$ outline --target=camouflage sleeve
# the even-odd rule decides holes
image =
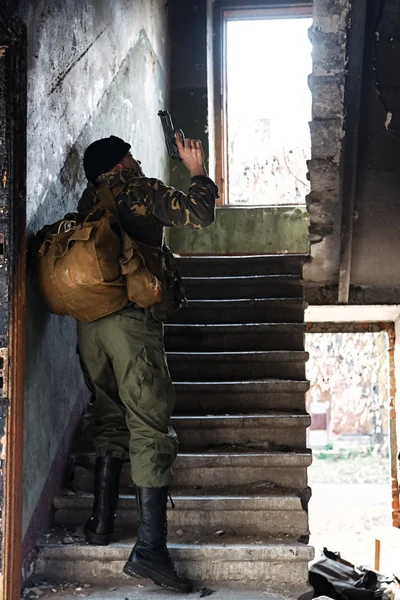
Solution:
[[[210,178],[203,176],[192,177],[188,195],[172,187],[168,187],[158,179],[141,178],[131,182],[123,195],[124,199],[130,210],[138,215],[147,215],[151,214],[161,221],[164,226],[197,229],[202,229],[213,223],[215,214],[215,201],[218,196],[218,188]]]

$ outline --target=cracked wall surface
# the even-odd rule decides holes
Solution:
[[[163,179],[167,174],[167,160],[163,135],[157,112],[166,106],[168,98],[168,49],[166,5],[163,0],[125,1],[92,0],[81,4],[72,0],[21,0],[15,9],[28,28],[28,158],[27,199],[28,241],[47,223],[55,222],[67,212],[75,209],[80,195],[86,183],[81,162],[84,148],[95,139],[113,134],[124,138],[132,144],[134,154],[142,160],[145,172]],[[60,447],[66,454],[70,437],[85,400],[82,395],[84,386],[76,353],[75,320],[48,314],[36,291],[33,270],[28,266],[25,407],[24,496],[23,532],[28,546],[35,542],[34,536],[43,516],[38,510],[42,504],[51,504],[51,486],[60,481],[65,455],[60,454]],[[47,498],[43,499],[43,490],[47,491]],[[59,472],[54,474],[54,463]]]
[[[304,276],[306,281],[325,283],[337,283],[339,264],[341,224],[340,191],[340,164],[344,131],[344,99],[347,33],[349,12],[349,0],[313,0],[313,25],[310,31],[310,36],[313,46],[313,70],[308,81],[312,92],[312,119],[310,126],[312,149],[311,159],[308,163],[311,191],[307,198],[307,207],[310,217],[309,235],[311,258],[311,262],[305,265]]]
[[[350,304],[398,304],[400,300],[400,272],[397,265],[400,248],[400,205],[399,198],[400,178],[400,47],[398,33],[400,26],[400,16],[397,0],[384,0],[380,2],[367,2],[365,38],[361,91],[360,120],[351,260],[349,300]],[[344,103],[346,56],[346,33],[352,25],[352,17],[347,0],[314,0],[314,22],[311,34],[313,42],[313,72],[309,79],[313,97],[313,120],[311,124],[312,159],[308,162],[311,192],[307,199],[307,207],[310,217],[311,262],[305,266],[304,275],[307,282],[306,296],[309,303],[330,304],[338,302],[338,276],[341,237],[340,174],[341,147],[344,133]]]

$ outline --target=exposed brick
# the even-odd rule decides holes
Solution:
[[[311,190],[317,193],[323,191],[336,191],[338,192],[340,184],[339,166],[338,163],[325,159],[312,159],[307,162],[309,173],[309,180],[311,184]]]
[[[330,158],[339,162],[341,147],[341,142],[343,135],[342,120],[338,118],[337,119],[321,120],[315,120],[310,123],[311,138],[312,144],[312,158]]]
[[[346,54],[346,36],[344,32],[332,33],[325,33],[314,28],[311,31],[310,36],[313,46],[312,57],[313,55],[313,75],[317,76],[338,74],[343,75],[345,66]]]
[[[329,76],[317,76],[311,75],[309,78],[309,84],[312,94],[312,115],[313,119],[323,119],[340,118],[343,116],[344,104],[344,74]]]
[[[313,0],[313,25],[309,33],[313,46],[313,71],[309,79],[309,83],[313,99],[312,116],[313,120],[310,124],[312,147],[312,158],[308,163],[308,176],[311,186],[311,192],[307,198],[307,209],[310,215],[309,239],[311,244],[311,261],[305,271],[305,278],[317,281],[336,281],[339,265],[340,233],[340,175],[339,170],[342,148],[344,113],[344,98],[347,40],[347,33],[349,18],[349,0]]]
[[[327,32],[334,33],[338,31],[343,31],[347,28],[347,24],[350,5],[349,0],[315,0],[313,8],[313,17],[314,27],[322,31]]]
[[[323,231],[328,231],[332,233],[335,222],[335,218],[337,217],[338,201],[338,194],[328,192],[324,194],[318,195],[313,191],[307,198],[307,210],[310,216],[310,223],[313,227],[313,232],[319,234]]]

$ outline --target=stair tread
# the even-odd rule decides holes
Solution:
[[[183,389],[186,387],[192,388],[193,386],[197,386],[197,388],[204,386],[215,389],[219,388],[223,391],[227,391],[230,387],[243,388],[245,389],[242,391],[248,391],[252,386],[258,388],[262,387],[263,394],[269,388],[279,388],[278,392],[293,392],[294,390],[302,392],[307,392],[311,384],[306,380],[291,380],[271,378],[272,379],[261,379],[229,381],[174,381],[173,384],[176,389]]]
[[[279,261],[287,259],[289,260],[294,258],[307,260],[310,256],[306,253],[286,253],[282,254],[256,254],[234,255],[198,255],[194,254],[188,255],[175,255],[175,257],[178,262],[185,261],[205,261],[203,262],[222,261],[233,262],[242,260],[243,262],[252,261],[259,259],[261,261]]]
[[[204,466],[204,462],[210,467],[210,461],[214,461],[215,466],[235,466],[269,466],[273,467],[306,466],[310,464],[312,459],[311,450],[307,449],[289,449],[286,451],[278,450],[256,451],[242,447],[235,452],[233,447],[229,453],[223,450],[217,452],[214,447],[208,452],[203,450],[200,452],[188,452],[178,453],[176,461],[175,468],[185,466],[185,463],[189,463],[191,468],[198,466]],[[93,451],[78,451],[70,454],[75,459],[81,458],[94,462],[95,454]]]
[[[272,329],[280,332],[288,329],[290,334],[293,330],[305,331],[307,328],[307,323],[279,323],[253,322],[251,323],[225,323],[219,324],[197,323],[176,323],[166,324],[165,327],[166,331],[184,329],[205,329],[210,333],[220,330],[233,329],[235,334],[239,330],[247,329],[252,330],[256,329],[260,331]]]
[[[212,282],[221,281],[225,282],[230,281],[248,282],[253,281],[261,282],[268,281],[275,281],[281,283],[301,283],[302,281],[301,275],[293,274],[269,274],[255,275],[251,274],[249,275],[207,276],[198,276],[190,277],[184,276],[182,280],[192,282],[190,281]]]
[[[259,555],[275,555],[276,551],[280,553],[282,558],[304,560],[300,555],[307,556],[313,554],[313,548],[297,541],[295,537],[288,534],[283,534],[259,536],[232,536],[209,534],[196,538],[192,535],[183,536],[169,534],[168,550],[190,552],[192,560],[196,558],[196,554],[212,550],[214,559],[225,559],[228,552],[231,559],[242,559],[243,551],[246,550],[247,560],[253,560]],[[61,543],[68,533],[61,528],[54,531],[47,537],[46,541],[39,544],[41,552],[43,558],[53,555],[65,556],[74,554],[76,558],[88,559],[94,557],[102,557],[106,560],[115,560],[120,556],[126,560],[126,549],[132,547],[136,541],[136,536],[122,531],[115,531],[115,539],[119,541],[113,541],[107,546],[88,545],[83,538],[77,539],[70,543]],[[297,550],[294,557],[292,549]]]
[[[175,600],[179,597],[176,592],[170,592],[163,588],[161,595],[158,589],[150,580],[126,578],[124,579],[118,582],[113,582],[113,588],[110,588],[110,581],[108,584],[100,579],[91,585],[90,590],[84,590],[90,592],[90,597],[96,600],[119,600],[127,597],[131,600]],[[294,589],[287,586],[280,592],[276,591],[267,593],[263,588],[249,590],[246,585],[245,600],[297,600],[299,594],[297,586]],[[77,582],[69,582],[52,580],[51,588],[57,589],[57,600],[77,600],[77,589]],[[218,583],[217,592],[218,590],[217,598],[227,600],[243,600],[243,589],[238,588],[236,581],[234,590],[227,581],[222,586]],[[198,597],[204,587],[203,583],[199,582],[195,584],[196,596],[191,597]]]
[[[308,352],[295,350],[257,350],[253,351],[251,350],[249,351],[223,351],[209,352],[199,351],[201,352],[193,351],[194,352],[186,351],[173,351],[167,352],[168,356],[173,356],[173,357],[182,355],[187,356],[215,356],[213,355],[222,356],[231,355],[235,356],[240,355],[268,355],[272,357],[277,356],[275,357],[280,358],[284,355],[291,355],[295,358],[302,356],[308,357]]]
[[[293,488],[291,487],[284,487],[264,481],[248,484],[214,486],[210,489],[207,485],[186,487],[175,486],[173,481],[171,484],[171,490],[173,498],[178,497],[202,498],[207,497],[229,498],[238,497],[253,498],[292,497],[305,494],[306,495],[310,493],[310,488],[306,487]],[[70,497],[90,494],[93,492],[82,491],[74,492],[69,490],[65,497]],[[131,497],[134,492],[134,487],[132,483],[130,488],[124,490],[124,494]]]
[[[224,303],[226,305],[230,303],[236,306],[237,305],[246,303],[253,304],[259,304],[263,303],[270,304],[305,304],[304,298],[301,296],[293,297],[279,297],[245,298],[211,299],[188,299],[188,307],[198,304],[202,306],[212,305]]]
[[[251,505],[259,510],[265,510],[265,508],[278,507],[281,511],[283,503],[289,510],[301,509],[300,493],[306,493],[306,490],[300,490],[265,488],[261,488],[262,494],[256,488],[253,494],[228,494],[224,493],[218,494],[213,493],[205,495],[204,490],[198,490],[203,492],[202,494],[187,494],[188,490],[181,489],[179,495],[178,490],[173,490],[173,498],[175,506],[175,510],[185,509],[198,510],[196,509],[221,510],[221,505],[224,510],[239,510],[238,506],[243,505],[242,510]],[[91,507],[93,502],[94,497],[92,493],[80,493],[60,494],[54,497],[53,504],[56,509],[65,508],[72,508],[78,506],[84,506]],[[123,493],[119,495],[118,511],[122,508],[134,506],[136,509],[134,488],[132,488],[132,494]]]
[[[256,458],[262,457],[266,458],[277,457],[277,456],[284,457],[288,455],[299,457],[311,457],[311,450],[288,450],[287,452],[283,452],[280,450],[270,450],[263,452],[251,450],[245,450],[241,448],[238,452],[215,452],[213,449],[209,452],[201,452],[197,453],[193,452],[179,453],[178,457],[184,458],[191,457],[195,457],[199,458],[204,457],[208,458],[213,457],[217,458],[222,457],[242,457],[244,458],[250,456]]]
[[[307,427],[310,422],[310,416],[306,413],[288,413],[272,411],[258,414],[238,414],[232,415],[228,414],[220,415],[172,415],[172,422],[184,424],[189,426],[200,425],[209,427],[213,425],[218,426],[226,425],[227,427],[238,426],[241,421],[241,428],[252,427],[262,427],[266,424],[271,426],[275,425],[275,421],[284,421],[285,427],[297,427],[295,426]]]

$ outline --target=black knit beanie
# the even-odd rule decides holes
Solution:
[[[120,138],[112,135],[108,138],[100,139],[89,145],[84,154],[83,163],[86,176],[89,182],[94,182],[102,174],[111,170],[128,152],[132,146]]]

